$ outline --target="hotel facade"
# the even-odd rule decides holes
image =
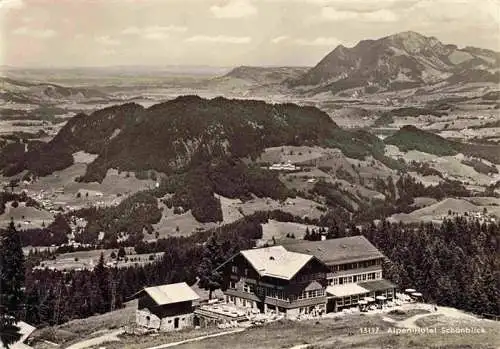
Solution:
[[[386,257],[379,251],[363,236],[356,236],[322,241],[295,241],[283,245],[245,250],[232,257],[218,268],[224,276],[222,288],[227,302],[240,307],[259,309],[263,314],[272,311],[291,316],[302,314],[319,314],[340,311],[345,308],[357,306],[359,301],[367,297],[372,299],[383,298],[390,300],[394,298],[396,286],[383,278],[382,263]]]

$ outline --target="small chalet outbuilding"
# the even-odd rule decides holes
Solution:
[[[194,317],[194,306],[193,302],[197,302],[199,298],[198,294],[194,291],[184,282],[180,283],[170,284],[145,288],[133,296],[138,299],[138,309],[136,313],[136,321],[139,326],[164,331],[170,331],[193,327]]]

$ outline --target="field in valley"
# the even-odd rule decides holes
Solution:
[[[81,270],[86,269],[91,270],[96,265],[97,265],[102,252],[106,264],[110,266],[115,266],[119,268],[123,268],[133,266],[143,265],[154,261],[160,259],[163,253],[136,254],[133,248],[127,248],[125,258],[118,261],[114,258],[110,257],[112,253],[118,254],[118,249],[104,249],[74,252],[59,254],[53,259],[43,260],[37,268],[47,268],[55,270]]]

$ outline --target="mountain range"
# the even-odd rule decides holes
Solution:
[[[459,49],[456,45],[445,45],[434,37],[427,37],[412,31],[404,32],[374,40],[362,40],[356,46],[349,48],[339,45],[315,66],[298,79],[288,82],[293,86],[318,86],[323,90],[329,90],[333,92],[351,88],[364,87],[374,92],[382,89],[389,90],[420,86],[442,82],[456,83],[461,82],[500,82],[500,53],[489,50],[470,47]]]
[[[413,88],[442,83],[446,85],[473,82],[500,83],[500,53],[490,50],[472,47],[459,48],[455,45],[443,43],[434,37],[428,37],[412,31],[408,31],[373,40],[363,40],[351,48],[339,45],[312,68],[271,68],[239,67],[224,76],[225,79],[236,78],[254,82],[258,80],[260,84],[279,83],[279,79],[283,78],[281,85],[285,85],[293,91],[314,93],[329,92],[335,94],[345,90],[360,89],[365,93],[372,93]]]

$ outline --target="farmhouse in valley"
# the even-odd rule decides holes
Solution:
[[[136,313],[136,321],[138,325],[148,328],[166,331],[178,330],[194,326],[194,302],[199,301],[199,296],[184,282],[178,283],[145,288],[134,296],[138,298],[138,309]]]
[[[362,236],[349,237],[322,241],[305,241],[263,248],[242,251],[231,258],[218,268],[223,271],[226,301],[240,307],[255,308],[264,313],[271,311],[292,316],[303,314],[318,314],[337,311],[362,304],[368,300],[374,302],[394,299],[396,286],[382,277],[382,261],[386,257]]]
[[[269,166],[269,170],[282,171],[296,171],[300,170],[300,167],[297,166],[290,161],[287,162],[277,163],[276,163]]]

